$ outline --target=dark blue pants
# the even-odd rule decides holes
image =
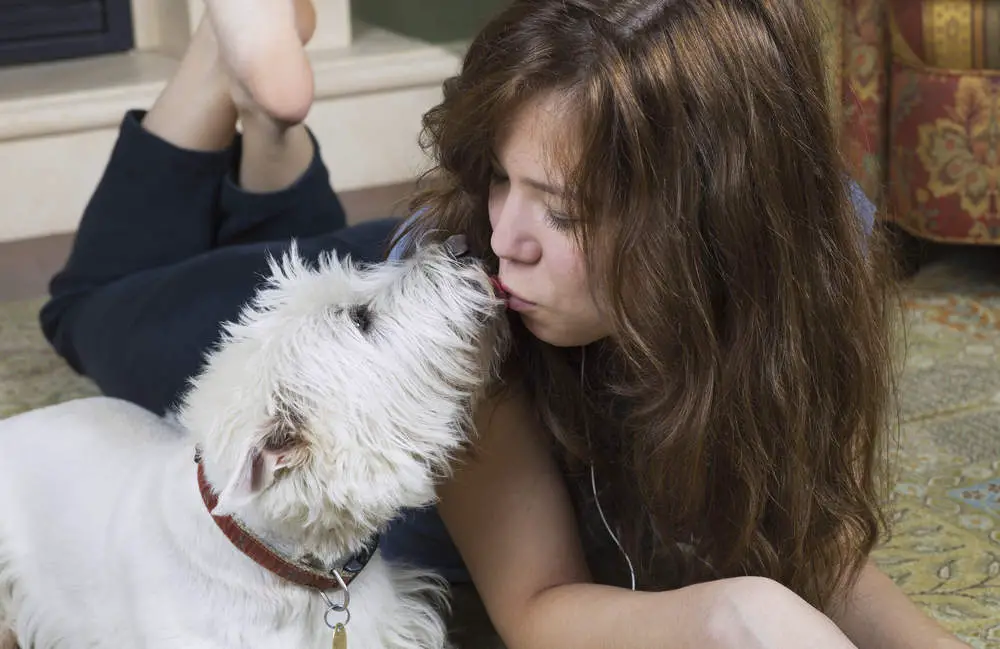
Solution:
[[[142,129],[141,111],[126,114],[111,159],[84,213],[69,261],[50,283],[51,298],[40,313],[42,330],[55,349],[76,371],[91,378],[104,393],[162,413],[175,404],[188,379],[200,369],[205,351],[218,340],[223,322],[234,319],[268,273],[267,256],[280,256],[296,238],[301,256],[311,260],[330,250],[365,262],[383,259],[397,219],[387,219],[347,228],[343,207],[333,190],[318,145],[311,166],[291,187],[275,193],[253,194],[242,191],[236,183],[240,142],[221,152],[197,152],[179,149]],[[462,563],[434,509],[407,512],[381,539],[385,558],[431,568],[454,581],[468,580]]]

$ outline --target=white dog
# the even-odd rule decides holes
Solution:
[[[174,416],[162,419],[132,404],[108,398],[81,399],[0,421],[0,647],[120,649],[302,649],[339,646],[361,649],[446,647],[444,584],[426,572],[388,565],[372,547],[372,540],[401,509],[432,504],[436,483],[469,436],[471,410],[505,352],[507,332],[502,303],[481,263],[455,254],[448,245],[430,244],[408,260],[362,268],[329,258],[314,268],[305,267],[294,252],[272,265],[273,277],[213,351]]]

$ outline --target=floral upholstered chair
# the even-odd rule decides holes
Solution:
[[[831,63],[831,85],[842,128],[842,145],[852,172],[869,196],[882,206],[885,217],[917,237],[951,243],[1000,244],[1000,0],[821,0],[829,21],[828,55]]]

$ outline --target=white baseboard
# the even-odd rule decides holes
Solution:
[[[114,141],[121,118],[127,109],[149,107],[176,65],[172,58],[150,53],[137,53],[0,70],[0,197],[0,242],[75,231],[82,209],[98,181]],[[355,25],[351,47],[311,51],[316,77],[316,103],[307,121],[319,140],[336,189],[346,191],[409,181],[428,164],[417,144],[422,114],[440,99],[442,81],[458,69],[463,44],[441,48],[361,25]]]

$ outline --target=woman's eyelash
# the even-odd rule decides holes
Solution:
[[[574,220],[564,214],[548,209],[547,208],[545,216],[548,225],[554,229],[561,231],[571,230],[574,226]]]
[[[573,229],[574,225],[574,220],[568,216],[554,210],[546,209],[545,216],[546,222],[549,226],[558,231],[567,231]],[[491,165],[490,172],[491,182],[506,182],[509,180],[507,176],[498,165],[495,163]]]

